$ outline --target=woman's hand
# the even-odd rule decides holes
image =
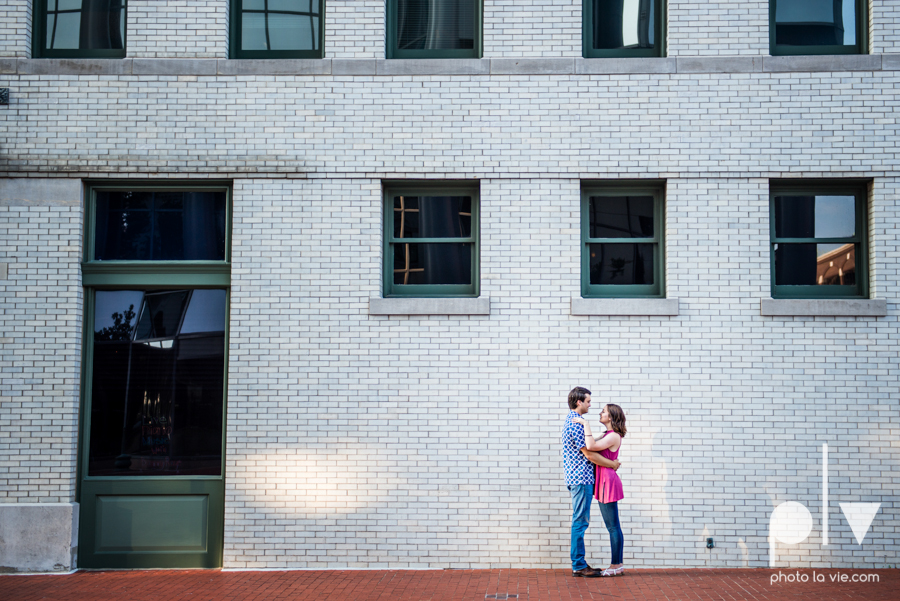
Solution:
[[[587,421],[585,419],[578,417],[576,418],[572,418],[572,422],[584,425],[588,424],[587,423]]]

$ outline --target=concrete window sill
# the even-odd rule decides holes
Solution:
[[[766,316],[836,316],[859,317],[882,317],[887,315],[886,299],[773,299],[761,299],[760,304],[761,315]]]
[[[679,311],[679,300],[671,298],[663,299],[629,298],[572,298],[571,305],[571,315],[576,316],[677,316]]]
[[[370,298],[369,309],[369,315],[490,315],[490,299],[486,296],[476,298]]]

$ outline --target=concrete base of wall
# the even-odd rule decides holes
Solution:
[[[55,572],[68,571],[76,567],[78,532],[78,503],[36,504],[0,504],[0,573],[23,572]]]

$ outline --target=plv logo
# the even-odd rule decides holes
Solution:
[[[775,568],[775,544],[776,540],[784,544],[797,544],[804,541],[812,531],[813,521],[810,511],[800,503],[790,501],[779,504],[770,515],[769,545],[770,549],[770,568]],[[853,532],[858,544],[862,544],[872,522],[880,507],[880,503],[839,503],[842,511]],[[828,545],[828,445],[823,443],[822,450],[822,545]]]

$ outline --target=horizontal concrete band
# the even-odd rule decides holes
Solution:
[[[6,571],[21,572],[44,572],[67,571],[75,567],[75,556],[77,551],[79,503],[0,503],[0,567]]]
[[[831,316],[866,317],[882,317],[887,315],[887,304],[885,299],[760,299],[760,311],[763,316]]]
[[[679,311],[679,299],[672,298],[660,299],[625,298],[571,298],[571,315],[576,316],[677,316]]]
[[[476,298],[370,298],[369,309],[369,315],[490,315],[490,299],[486,297]]]
[[[161,75],[236,76],[247,75],[358,75],[379,76],[420,75],[545,75],[749,73],[886,71],[900,70],[900,54],[869,55],[691,57],[586,59],[580,58],[415,59],[283,59],[261,60],[138,58],[114,59],[40,59],[0,58],[0,74],[37,75]]]
[[[83,185],[79,179],[61,178],[0,178],[0,206],[81,206]]]

